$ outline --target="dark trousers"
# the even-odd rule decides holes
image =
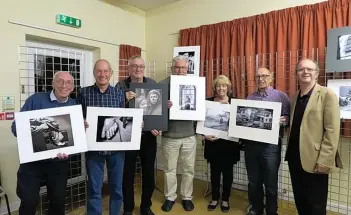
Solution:
[[[294,196],[296,208],[297,208],[299,215],[326,215],[327,200],[328,192],[328,174],[312,174],[307,172],[303,170],[301,163],[299,154],[294,158],[289,158],[288,163],[291,179]]]
[[[55,160],[46,160],[44,161],[40,161],[23,164],[21,164],[17,173],[17,194],[21,201],[19,209],[19,215],[35,215],[39,196],[41,182],[44,180],[46,182],[47,190],[47,195],[49,203],[48,214],[51,215],[65,215],[65,200],[66,188],[68,176],[68,160],[59,161]]]
[[[223,176],[223,184],[222,201],[229,201],[229,199],[231,191],[233,179],[233,164],[231,163],[222,162],[219,160],[213,160],[215,161],[210,161],[211,178],[212,196],[212,200],[217,201],[219,200],[220,194],[220,183],[221,173]]]
[[[266,215],[276,215],[278,207],[277,204],[278,180],[278,173],[281,160],[281,145],[276,145],[263,143],[253,142],[251,141],[246,144],[245,153],[245,160],[249,183],[248,192],[250,202],[252,205],[252,209],[258,214],[263,213],[264,205],[264,195],[263,184],[265,188],[266,200]]]
[[[154,174],[156,153],[157,149],[157,145],[156,138],[153,137],[149,138],[142,137],[141,143],[140,150],[126,151],[125,156],[125,162],[123,178],[123,195],[124,197],[123,201],[124,205],[124,212],[132,212],[135,206],[134,195],[134,184],[136,165],[137,156],[139,155],[141,161],[142,175],[142,190],[140,210],[144,210],[150,208],[152,204],[151,200],[155,185],[155,176]]]

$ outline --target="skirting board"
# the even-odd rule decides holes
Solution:
[[[8,214],[7,208],[6,205],[5,200],[3,197],[1,203],[2,203],[1,206],[0,214],[3,215]],[[15,202],[10,204],[10,209],[11,213],[17,211],[18,211],[20,205],[20,201]]]

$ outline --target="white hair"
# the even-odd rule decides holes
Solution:
[[[54,73],[52,82],[54,82],[59,74],[66,73],[70,75],[72,79],[72,81],[74,81],[74,77],[72,76],[70,72],[66,71],[58,71]]]
[[[132,61],[136,59],[139,59],[144,60],[141,56],[137,55],[132,57],[128,60],[128,66],[131,65]]]
[[[181,55],[179,55],[175,57],[172,59],[172,68],[174,66],[177,61],[181,61],[181,60],[185,61],[188,66],[188,57]]]

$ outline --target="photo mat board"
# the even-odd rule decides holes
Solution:
[[[188,73],[187,71],[188,76],[200,76],[200,46],[183,46],[181,47],[174,47],[173,52],[173,57],[180,56],[178,55],[186,56],[188,59]]]
[[[87,130],[87,143],[89,151],[113,151],[136,150],[140,150],[140,144],[142,127],[143,115],[143,110],[134,108],[118,108],[96,107],[88,107],[87,110],[87,119],[86,119],[89,124],[89,128]]]
[[[240,140],[237,138],[232,137],[228,136],[229,125],[230,119],[230,104],[222,104],[218,102],[210,101],[206,101],[206,113],[205,120],[203,121],[198,121],[197,124],[196,133],[204,135],[213,135],[219,138],[237,142]]]
[[[15,115],[18,148],[20,163],[25,163],[53,158],[57,157],[57,153],[64,153],[69,155],[79,153],[86,152],[87,150],[86,136],[83,117],[82,109],[80,105],[76,105],[72,106],[62,107],[20,112],[16,112]]]
[[[339,28],[336,28],[328,30],[327,35],[327,48],[326,61],[326,65],[325,72],[347,72],[351,70],[349,65],[351,64],[351,27],[343,27]]]
[[[129,103],[129,107],[134,108],[141,108],[143,111],[143,116],[144,124],[143,131],[150,131],[154,129],[161,131],[168,131],[168,115],[169,117],[168,106],[169,87],[167,84],[163,84],[155,83],[157,84],[145,83],[130,83],[130,90],[136,93],[136,98],[131,100]]]
[[[239,138],[255,141],[263,142],[277,145],[279,140],[280,119],[281,113],[281,108],[282,104],[278,102],[259,101],[242,99],[231,99],[230,118],[229,132],[229,136]]]
[[[170,99],[173,105],[170,109],[169,115],[169,119],[174,120],[196,120],[201,121],[205,120],[206,109],[205,106],[205,88],[206,90],[205,81],[205,77],[187,76],[171,75],[170,80]]]
[[[351,119],[351,79],[335,79],[333,80],[328,80],[327,85],[328,88],[332,89],[337,96],[339,100],[340,116],[341,119]]]

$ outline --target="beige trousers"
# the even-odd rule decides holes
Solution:
[[[193,181],[195,169],[196,149],[197,142],[195,135],[190,137],[177,139],[162,137],[162,148],[164,159],[164,194],[166,199],[174,202],[177,197],[177,175],[176,177],[178,160],[179,158],[182,178],[180,191],[182,200],[192,200],[193,185]]]

